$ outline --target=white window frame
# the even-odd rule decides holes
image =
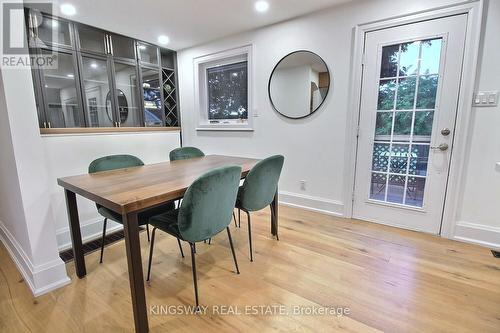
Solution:
[[[241,131],[253,131],[253,117],[253,73],[252,48],[251,44],[241,47],[203,56],[194,59],[194,65],[195,101],[198,117],[198,125],[197,130]],[[209,122],[208,115],[208,98],[207,75],[207,69],[240,62],[247,61],[247,107],[248,117],[246,123],[239,120],[230,120],[227,122],[214,124]]]

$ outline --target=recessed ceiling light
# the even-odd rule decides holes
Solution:
[[[269,8],[269,3],[266,1],[261,0],[256,2],[255,3],[255,10],[257,10],[259,12],[266,12]]]
[[[158,43],[165,45],[169,43],[170,41],[169,37],[165,35],[160,35],[158,38]]]
[[[76,10],[74,6],[70,4],[62,4],[60,7],[61,12],[66,15],[71,16],[75,15],[76,14]]]

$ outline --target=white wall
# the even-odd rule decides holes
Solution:
[[[500,168],[496,166],[496,162],[500,162],[500,133],[498,129],[500,125],[500,106],[495,107],[478,107],[472,108],[472,121],[470,125],[471,136],[469,140],[469,152],[463,187],[463,195],[461,209],[459,215],[459,221],[455,231],[455,238],[471,241],[478,239],[488,246],[493,247],[500,247]],[[483,18],[483,34],[480,50],[476,86],[476,90],[500,90],[500,1],[496,0],[490,0],[485,3],[485,10],[486,14]]]
[[[84,173],[88,172],[88,165],[95,159],[103,156],[115,154],[131,154],[137,156],[146,164],[168,161],[168,154],[171,150],[180,146],[180,135],[178,131],[168,132],[133,133],[93,135],[70,135],[58,136],[50,135],[41,137],[46,159],[48,176],[51,181],[49,187],[50,202],[57,234],[58,248],[62,249],[70,247],[70,235],[63,190],[56,182],[57,178]],[[97,213],[95,204],[78,196],[78,205],[80,221],[82,228],[82,238],[89,239],[101,235],[103,218]],[[120,226],[110,222],[107,230],[113,230]]]
[[[218,153],[260,157],[278,153],[285,155],[286,159],[280,184],[281,200],[338,215],[344,214],[344,199],[347,195],[343,192],[346,120],[350,114],[348,98],[354,27],[359,24],[385,19],[461,2],[457,0],[410,0],[406,1],[374,0],[351,3],[276,25],[222,39],[203,45],[183,50],[178,53],[183,130],[183,139],[186,145],[194,145],[209,153]],[[193,58],[248,44],[254,45],[254,112],[259,115],[254,120],[254,132],[196,132],[196,106],[194,102]],[[267,90],[268,78],[275,64],[285,55],[300,48],[310,50],[321,56],[330,68],[333,85],[322,108],[309,117],[301,120],[290,120],[280,116],[271,108]],[[472,222],[488,226],[498,225],[498,185],[500,173],[493,173],[493,161],[499,161],[500,140],[489,139],[489,135],[498,125],[498,108],[485,111],[481,109],[481,116],[474,120],[474,134],[472,139],[470,156],[475,162],[469,163],[470,183],[464,187],[464,200],[473,200],[464,204],[462,215]],[[481,63],[491,65],[484,67],[478,75],[478,86],[494,90],[500,88],[498,67],[499,47],[494,38],[498,38],[498,23],[500,19],[499,1],[491,1],[487,19],[488,34],[485,39],[485,51],[481,58]],[[306,190],[300,189],[300,180],[306,180]],[[475,182],[482,169],[488,170],[480,175],[480,183]],[[496,240],[500,247],[500,238]]]
[[[39,132],[31,73],[29,69],[1,70],[3,91],[2,106],[4,113],[2,117],[2,145],[11,146],[2,148],[2,166],[0,200],[5,202],[9,207],[1,206],[7,210],[1,214],[0,237],[12,256],[23,276],[35,295],[41,294],[69,282],[64,265],[58,254],[53,217],[50,207],[48,191],[49,180],[41,138]]]

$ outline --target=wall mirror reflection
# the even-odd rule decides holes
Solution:
[[[327,66],[321,57],[311,51],[294,51],[280,60],[273,70],[269,82],[268,92],[273,108],[282,115],[289,118],[296,119],[307,117],[319,109],[326,98],[330,87],[330,74]]]

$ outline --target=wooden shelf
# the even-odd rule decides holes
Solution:
[[[102,127],[98,128],[96,127],[86,127],[84,128],[40,128],[40,132],[42,135],[53,134],[90,134],[97,133],[95,134],[104,133],[109,133],[132,132],[160,132],[179,131],[181,127]]]

